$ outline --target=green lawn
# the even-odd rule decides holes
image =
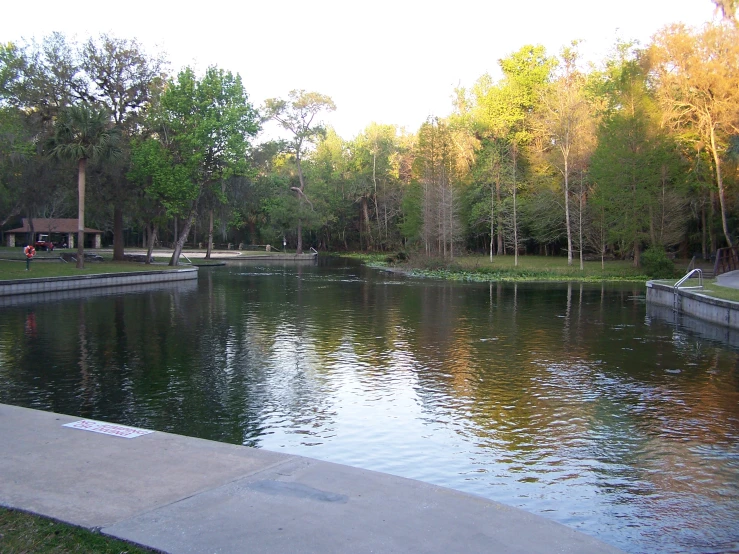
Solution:
[[[174,269],[166,265],[150,265],[134,262],[114,262],[110,261],[96,262],[86,262],[83,270],[77,270],[75,262],[64,262],[59,259],[59,253],[53,252],[39,252],[30,263],[30,271],[26,271],[26,265],[25,256],[16,249],[6,249],[0,249],[0,280],[8,280],[34,278],[48,278],[53,277],[126,272]]]
[[[630,261],[608,261],[602,269],[600,261],[585,262],[583,271],[579,269],[579,262],[575,261],[573,266],[567,266],[567,258],[550,256],[518,256],[518,266],[514,266],[514,256],[494,256],[492,263],[488,256],[478,255],[456,256],[453,261],[415,257],[406,263],[400,263],[397,267],[408,270],[414,275],[458,280],[479,281],[560,281],[564,280],[587,281],[612,281],[621,280],[646,282],[648,278],[642,271],[632,266]],[[371,264],[376,263],[383,264],[379,256],[366,261]]]
[[[24,554],[29,553],[52,554],[145,554],[157,551],[139,547],[76,527],[56,522],[49,519],[17,511],[0,508],[0,551],[4,554]]]

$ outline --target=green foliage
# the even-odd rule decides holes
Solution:
[[[641,256],[641,263],[643,271],[650,277],[658,279],[667,279],[675,276],[675,264],[669,258],[664,248],[657,246],[652,246],[643,252]]]
[[[197,200],[199,189],[191,182],[191,174],[184,165],[174,164],[173,155],[161,142],[150,138],[145,140],[133,140],[132,145],[131,168],[128,174],[128,178],[141,186],[148,201],[154,205],[161,205],[170,216],[183,216],[193,202]]]
[[[118,145],[121,137],[120,129],[116,127],[111,127],[109,114],[106,109],[83,103],[67,107],[61,111],[55,125],[55,133],[51,143],[50,154],[61,159],[68,159],[72,161],[108,159],[120,157],[121,151]]]
[[[159,105],[154,115],[155,121],[162,130],[163,143],[171,151],[173,162],[184,166],[189,173],[191,182],[197,187],[234,175],[243,174],[247,169],[245,156],[250,147],[249,138],[255,136],[260,129],[258,114],[250,104],[239,75],[211,66],[200,80],[191,68],[186,68],[170,81],[161,96]]]
[[[403,215],[399,224],[399,228],[402,236],[408,241],[416,242],[420,237],[423,224],[422,201],[422,189],[419,183],[415,183],[406,188],[402,201],[402,213]]]

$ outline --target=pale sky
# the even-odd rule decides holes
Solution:
[[[446,116],[451,112],[451,97],[455,86],[471,86],[485,71],[499,77],[497,61],[526,44],[543,44],[552,56],[576,38],[583,41],[579,50],[589,59],[601,60],[618,39],[646,41],[666,24],[681,22],[696,27],[714,18],[714,6],[711,0],[623,0],[607,2],[596,0],[449,0],[445,1],[375,0],[368,2],[305,0],[176,2],[148,1],[68,3],[40,0],[32,2],[13,2],[4,8],[0,22],[0,42],[40,38],[56,30],[81,40],[105,32],[121,38],[137,38],[149,52],[166,51],[173,72],[188,64],[201,71],[211,63],[241,75],[252,102],[258,107],[267,97],[286,96],[291,89],[313,90],[332,96],[338,110],[324,119],[345,139],[353,138],[372,122],[396,124],[414,133],[429,115]]]

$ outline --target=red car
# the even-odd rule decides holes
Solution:
[[[54,245],[50,240],[44,240],[49,238],[48,235],[40,234],[37,241],[34,243],[34,247],[36,250],[53,251],[54,249]]]

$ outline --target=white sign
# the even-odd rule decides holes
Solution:
[[[93,420],[81,420],[66,424],[62,426],[78,429],[116,436],[126,438],[134,438],[155,432],[154,431],[142,429],[121,425],[101,422]]]

